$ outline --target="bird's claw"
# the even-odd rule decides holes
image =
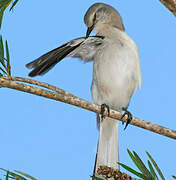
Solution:
[[[108,116],[110,115],[110,109],[108,105],[104,104],[102,104],[101,107],[100,118],[101,116],[101,120],[102,122],[105,117],[104,113],[107,108]]]
[[[121,121],[125,116],[126,114],[127,116],[127,120],[124,130],[126,129],[128,125],[131,121],[133,118],[132,114],[126,109],[128,108],[123,108],[121,109],[125,112],[124,113],[121,118]],[[124,124],[124,121],[122,121],[122,124]]]

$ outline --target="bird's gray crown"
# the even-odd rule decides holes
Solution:
[[[84,21],[87,26],[87,27],[96,26],[96,24],[107,24],[111,26],[115,27],[123,31],[125,30],[124,27],[123,22],[122,24],[122,19],[118,11],[111,6],[103,3],[95,3],[88,9],[84,17]]]

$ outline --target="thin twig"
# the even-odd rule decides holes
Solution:
[[[91,103],[88,102],[75,96],[67,96],[63,91],[63,89],[61,94],[53,92],[36,87],[20,83],[14,82],[16,81],[8,80],[7,78],[1,77],[0,80],[0,87],[6,87],[29,93],[48,98],[77,106],[94,112],[96,113],[100,113],[101,111],[101,107],[98,105]],[[176,131],[166,128],[162,126],[157,125],[150,122],[145,121],[138,118],[133,118],[133,119],[130,124],[143,128],[162,135],[165,136],[175,139],[176,139]],[[114,119],[121,120],[119,121],[126,121],[126,117],[122,118],[124,119],[122,120],[121,119],[122,114],[119,112],[111,109],[109,117],[110,117]],[[30,79],[26,80],[28,81],[32,84],[33,84],[31,80]],[[107,113],[109,112],[105,112],[105,115],[109,114]]]
[[[160,0],[160,2],[164,4],[176,17],[176,0]]]
[[[32,79],[20,77],[10,77],[11,80],[16,81],[23,82],[35,85],[46,88],[47,89],[49,89],[60,94],[67,95],[65,96],[77,97],[72,94],[57,87],[49,84],[47,83],[42,82]],[[7,77],[1,77],[8,80],[10,79]]]

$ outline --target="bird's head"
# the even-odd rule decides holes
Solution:
[[[87,30],[86,37],[88,37],[92,31],[93,30],[95,30],[96,34],[97,33],[103,28],[108,26],[106,25],[111,26],[117,28],[123,31],[125,30],[123,25],[122,20],[120,15],[113,7],[103,3],[95,3],[88,9],[84,17],[84,21],[88,29]]]

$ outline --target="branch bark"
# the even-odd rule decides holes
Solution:
[[[160,2],[164,4],[176,17],[176,0],[160,0]]]
[[[11,77],[10,79],[6,77],[0,77],[0,87],[5,87],[17,90],[40,96],[58,101],[59,101],[73,105],[89,110],[96,113],[100,113],[101,111],[101,106],[94,104],[79,98],[61,89],[51,85],[41,82],[35,80],[18,77]],[[131,124],[138,127],[157,133],[170,138],[176,139],[176,131],[172,130],[156,124],[137,118],[133,118],[133,120],[129,123]],[[111,109],[109,117],[116,119],[122,121],[126,122],[126,117],[125,117],[121,120],[121,118],[122,114],[119,112]],[[36,87],[22,83],[14,82],[18,81],[27,83],[40,86],[48,89],[50,90],[45,90],[41,88],[37,87]],[[106,110],[105,115],[108,115],[108,112]]]

